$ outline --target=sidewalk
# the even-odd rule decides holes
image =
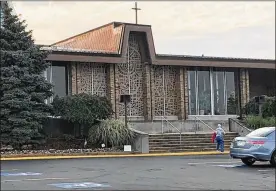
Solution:
[[[220,153],[216,151],[205,151],[201,152],[190,152],[170,153],[156,153],[142,154],[136,153],[138,154],[132,153],[123,152],[107,153],[109,152],[103,153],[81,153],[63,154],[65,155],[57,154],[50,154],[42,155],[40,154],[34,155],[28,154],[30,155],[21,155],[1,155],[1,161],[6,161],[27,160],[40,160],[61,159],[68,159],[89,158],[109,158],[130,157],[147,157],[176,156],[187,156],[208,155],[225,155],[229,154],[229,151],[225,151],[224,153]]]

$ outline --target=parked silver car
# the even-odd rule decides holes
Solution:
[[[253,165],[256,161],[270,161],[271,165],[276,166],[276,161],[275,140],[275,127],[264,127],[253,131],[244,137],[236,137],[231,144],[230,149],[230,155],[232,158],[236,158],[241,159],[243,163],[249,166]]]

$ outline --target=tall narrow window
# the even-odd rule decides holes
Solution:
[[[47,102],[45,103],[50,103],[52,102],[54,97],[56,96],[63,97],[67,95],[68,93],[68,82],[67,69],[65,64],[51,64],[46,70],[44,75],[48,82],[52,83],[53,87],[52,92],[53,90],[53,96],[45,101]]]
[[[188,82],[189,80],[188,84],[189,98],[190,98],[189,101],[189,114],[192,115],[196,115],[197,106],[196,105],[196,85],[197,87],[196,80],[196,71],[189,71],[188,76]]]
[[[214,104],[214,108],[213,113],[215,115],[224,115],[226,114],[226,110],[225,89],[225,72],[223,71],[214,71],[212,75],[213,81],[212,79],[213,87]]]
[[[209,70],[190,70],[188,73],[188,79],[189,101],[189,115],[233,115],[237,114],[238,103],[237,101],[235,79],[235,72],[230,70],[226,71],[219,69],[211,69]]]
[[[66,71],[66,67],[61,65],[53,65],[52,68],[52,83],[54,87],[53,88],[54,96],[58,95],[59,97],[63,97],[67,95],[67,88],[66,77],[67,79]]]
[[[237,114],[238,106],[238,101],[235,89],[235,73],[233,72],[225,72],[226,82],[226,102],[227,114],[230,115]]]
[[[198,84],[198,92],[197,96],[198,102],[198,107],[199,115],[211,115],[211,94],[210,75],[210,71],[206,70],[207,71],[197,71],[197,75],[198,81],[197,86]]]

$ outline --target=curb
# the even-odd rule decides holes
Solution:
[[[219,153],[216,151],[205,151],[203,152],[192,152],[172,153],[156,153],[142,154],[138,154],[128,153],[130,154],[122,153],[96,153],[94,154],[90,153],[86,155],[57,155],[47,156],[43,155],[37,156],[10,156],[1,157],[1,161],[10,161],[29,160],[42,160],[61,159],[70,159],[89,158],[117,158],[136,157],[153,157],[172,156],[189,156],[208,155],[225,155],[229,154],[229,151],[225,151],[224,153]]]

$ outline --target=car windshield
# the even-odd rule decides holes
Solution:
[[[247,137],[265,137],[267,136],[274,131],[275,131],[275,127],[265,127],[267,128],[262,128],[255,130],[247,135]]]

